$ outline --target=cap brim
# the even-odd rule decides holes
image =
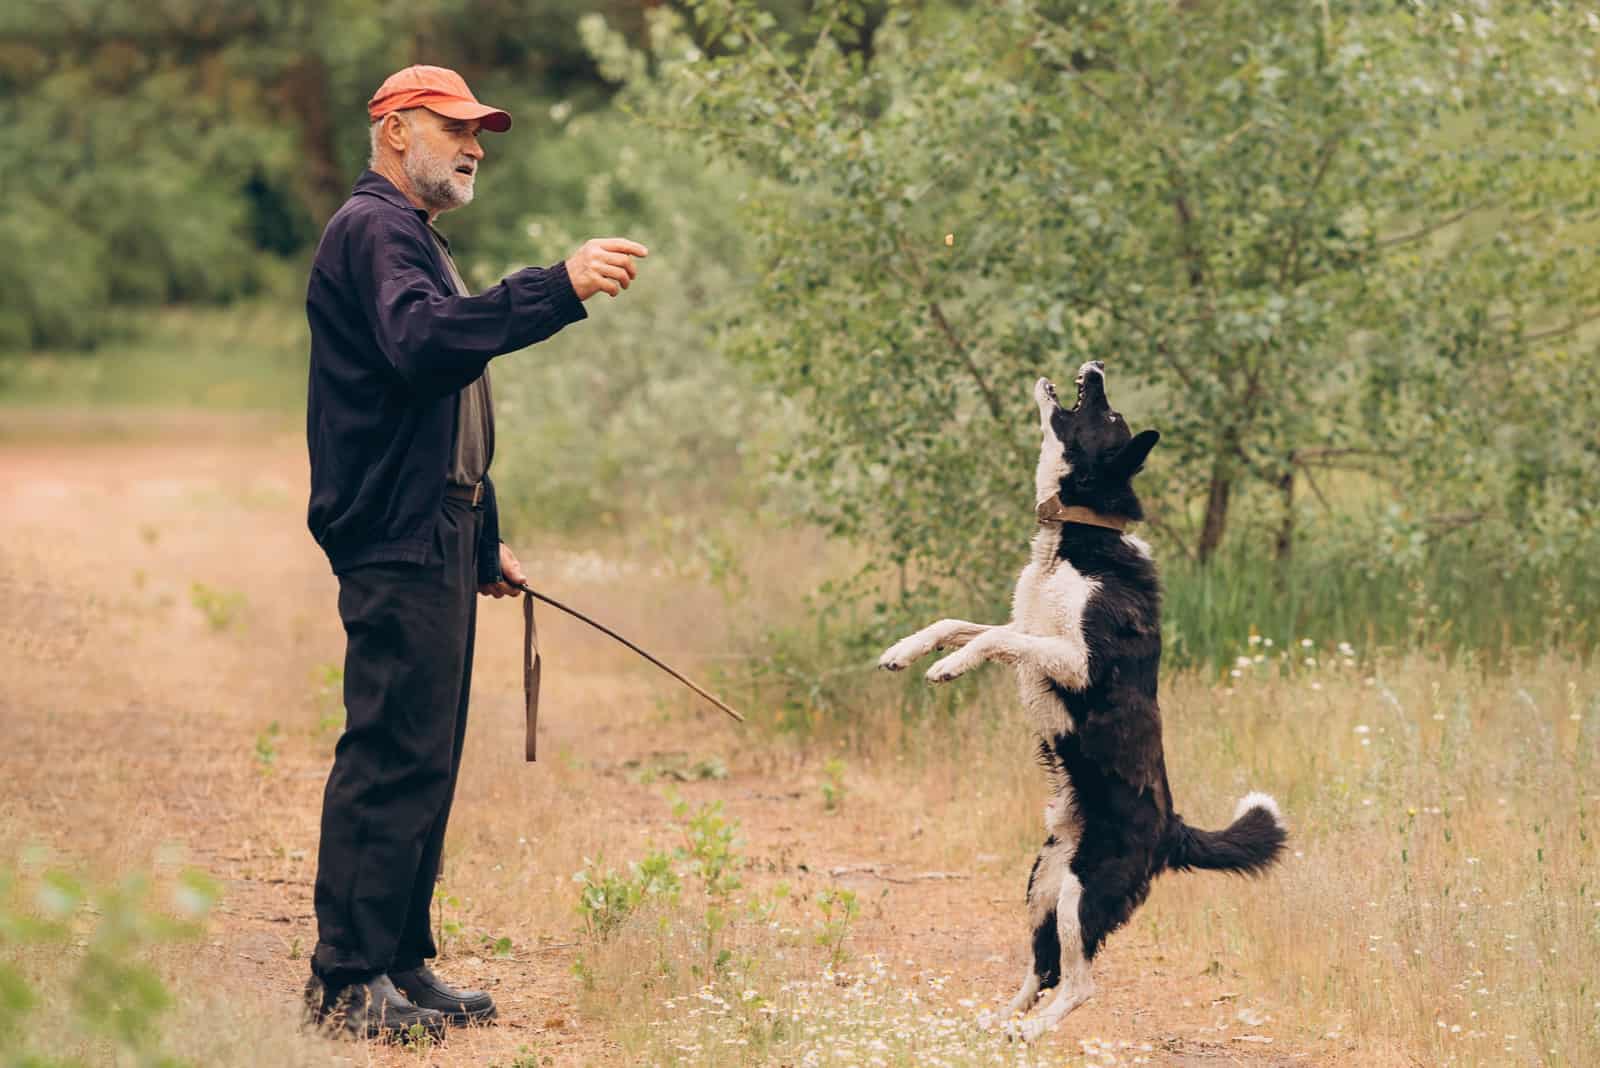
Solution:
[[[492,132],[501,133],[506,132],[512,125],[512,118],[507,112],[474,102],[461,100],[432,101],[424,105],[430,110],[445,117],[466,121],[479,120],[484,128]]]

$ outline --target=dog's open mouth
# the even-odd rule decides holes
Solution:
[[[1076,398],[1072,411],[1077,411],[1082,405],[1084,401],[1089,378],[1092,374],[1100,379],[1103,391],[1104,385],[1104,364],[1100,361],[1094,360],[1081,364],[1075,379],[1077,393]]]
[[[1080,367],[1075,379],[1076,395],[1072,408],[1064,409],[1070,413],[1076,413],[1082,408],[1088,395],[1091,378],[1099,380],[1102,397],[1104,390],[1104,379],[1103,364],[1099,361],[1088,361]],[[1062,408],[1057,388],[1053,382],[1042,377],[1037,380],[1035,388],[1035,400],[1040,405],[1041,415],[1047,418],[1049,411]]]

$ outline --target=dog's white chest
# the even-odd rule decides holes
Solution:
[[[1031,560],[1022,573],[1014,590],[1012,626],[1024,633],[1051,638],[1061,646],[1064,655],[1058,660],[1082,665],[1087,676],[1088,652],[1083,621],[1088,604],[1099,588],[1099,583],[1084,576],[1056,554],[1060,528],[1045,528],[1035,536]],[[1059,672],[1048,672],[1038,664],[1025,659],[1016,663],[1020,697],[1039,731],[1046,736],[1071,730],[1071,721],[1052,684],[1052,676],[1059,683]]]

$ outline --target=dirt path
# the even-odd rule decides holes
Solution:
[[[175,842],[224,884],[224,902],[195,964],[240,997],[293,1005],[315,937],[310,898],[320,797],[340,708],[326,672],[343,658],[333,580],[303,527],[305,465],[299,438],[256,431],[237,439],[218,432],[197,445],[169,440],[0,445],[0,570],[4,793],[0,800],[0,843],[36,839],[103,872],[147,867],[161,843]],[[1020,895],[1026,861],[974,856],[948,879],[915,877],[928,869],[924,830],[897,808],[895,782],[856,774],[844,813],[824,816],[817,789],[819,759],[736,733],[714,716],[675,714],[672,691],[599,639],[555,618],[546,623],[545,761],[531,769],[520,762],[519,613],[507,602],[483,605],[471,734],[447,859],[446,884],[473,888],[474,898],[459,905],[464,929],[440,970],[495,991],[504,1011],[498,1027],[458,1035],[422,1060],[443,1065],[509,1064],[524,1045],[556,1064],[616,1063],[620,1051],[584,1012],[573,976],[572,872],[591,850],[626,859],[650,839],[670,841],[671,818],[661,792],[627,769],[667,749],[724,760],[730,776],[678,787],[689,801],[720,798],[743,825],[754,885],[784,877],[800,895],[838,881],[868,901],[853,937],[858,952],[878,952],[913,974],[952,974],[951,988],[986,1001],[1012,989],[1024,963]],[[1074,1015],[1050,1047],[1077,1060],[1080,1040],[1093,1036],[1159,1064],[1325,1064],[1340,1059],[1338,1047],[1304,1044],[1271,1001],[1242,1009],[1225,974],[1196,974],[1185,954],[1170,960],[1147,934],[1131,929],[1116,938],[1098,968],[1099,996]],[[635,602],[618,598],[630,569],[590,554],[522,549],[554,587],[585,603],[628,604],[623,620],[642,639],[691,660],[715,634],[683,623],[716,605],[657,582]],[[484,933],[512,938],[510,958],[475,952],[471,941]],[[418,1064],[415,1052],[359,1052],[357,1062]]]

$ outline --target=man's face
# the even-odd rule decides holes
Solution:
[[[408,116],[411,136],[402,160],[404,170],[417,195],[432,213],[440,213],[469,204],[473,198],[476,170],[485,153],[477,140],[482,124],[476,120],[461,120],[445,117],[424,108],[419,108]]]

